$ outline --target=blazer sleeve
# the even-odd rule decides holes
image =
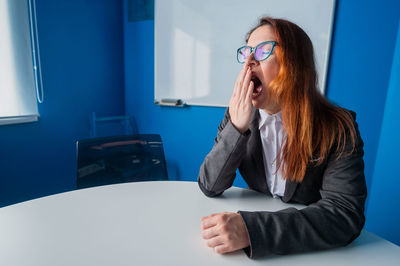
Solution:
[[[243,134],[234,127],[230,120],[229,109],[227,109],[224,118],[218,127],[218,131],[213,148],[204,160],[200,168],[198,179],[198,183],[200,188],[205,195],[210,197],[214,197],[222,194],[224,191],[232,186],[236,173],[236,169],[238,168],[245,153],[246,145],[250,135],[250,130],[249,130]]]
[[[356,123],[354,121],[357,134],[355,151],[351,155],[338,158],[338,154],[333,152],[329,155],[327,166],[324,172],[322,184],[320,191],[321,199],[315,203],[301,210],[290,208],[275,212],[255,212],[239,211],[247,228],[250,240],[250,246],[244,249],[249,258],[255,258],[271,254],[287,254],[328,249],[346,245],[353,241],[360,233],[365,222],[364,211],[364,205],[367,194],[364,173],[363,150],[363,143]],[[344,152],[351,152],[352,146],[349,140]]]

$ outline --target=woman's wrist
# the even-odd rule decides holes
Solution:
[[[244,135],[248,135],[250,131],[248,127],[246,128],[241,128],[235,125],[235,124],[231,119],[231,123],[236,130],[240,132],[240,134]]]

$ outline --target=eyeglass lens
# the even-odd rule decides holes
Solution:
[[[256,47],[256,49],[254,55],[255,59],[260,61],[266,59],[270,54],[272,50],[273,44],[274,43],[265,43]]]
[[[255,48],[254,57],[256,60],[260,61],[264,60],[270,55],[273,48],[273,43],[267,42],[269,43],[262,43]],[[237,56],[238,60],[240,63],[244,63],[246,61],[247,57],[251,55],[252,50],[249,46],[245,46],[238,50],[238,54]]]
[[[251,48],[246,46],[238,50],[238,52],[237,56],[238,60],[240,63],[244,63],[249,55],[251,54]]]

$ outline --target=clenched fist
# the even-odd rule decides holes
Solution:
[[[201,219],[202,223],[202,236],[206,241],[207,245],[212,248],[214,248],[215,252],[220,254],[225,253],[232,252],[244,248],[250,245],[250,241],[249,239],[247,230],[245,225],[243,219],[240,214],[236,213],[225,212],[210,215]]]

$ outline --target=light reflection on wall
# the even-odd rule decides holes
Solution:
[[[184,99],[206,96],[210,94],[209,70],[210,58],[210,50],[208,46],[202,42],[193,38],[193,37],[182,30],[175,27],[174,38],[175,45],[174,46],[175,61],[173,75],[170,88],[174,90],[174,95],[179,95]]]
[[[195,72],[194,81],[194,97],[201,97],[205,96],[210,95],[210,50],[208,46],[200,41],[196,41],[195,46],[195,60],[196,64],[194,64],[194,74]]]
[[[210,95],[211,82],[210,77],[211,46],[210,25],[209,21],[204,17],[200,15],[198,11],[184,1],[175,1],[174,14],[184,14],[192,19],[185,23],[180,16],[173,16],[173,26],[174,24],[173,40],[174,54],[172,80],[170,80],[170,87],[174,95],[179,95],[184,100],[204,97]],[[193,31],[196,27],[202,30]]]
[[[193,38],[181,30],[176,28],[175,31],[174,43],[175,41],[174,50],[174,54],[176,55],[174,65],[173,77],[170,88],[174,90],[174,95],[179,95],[183,98],[187,98],[191,96],[192,73],[193,59]]]

